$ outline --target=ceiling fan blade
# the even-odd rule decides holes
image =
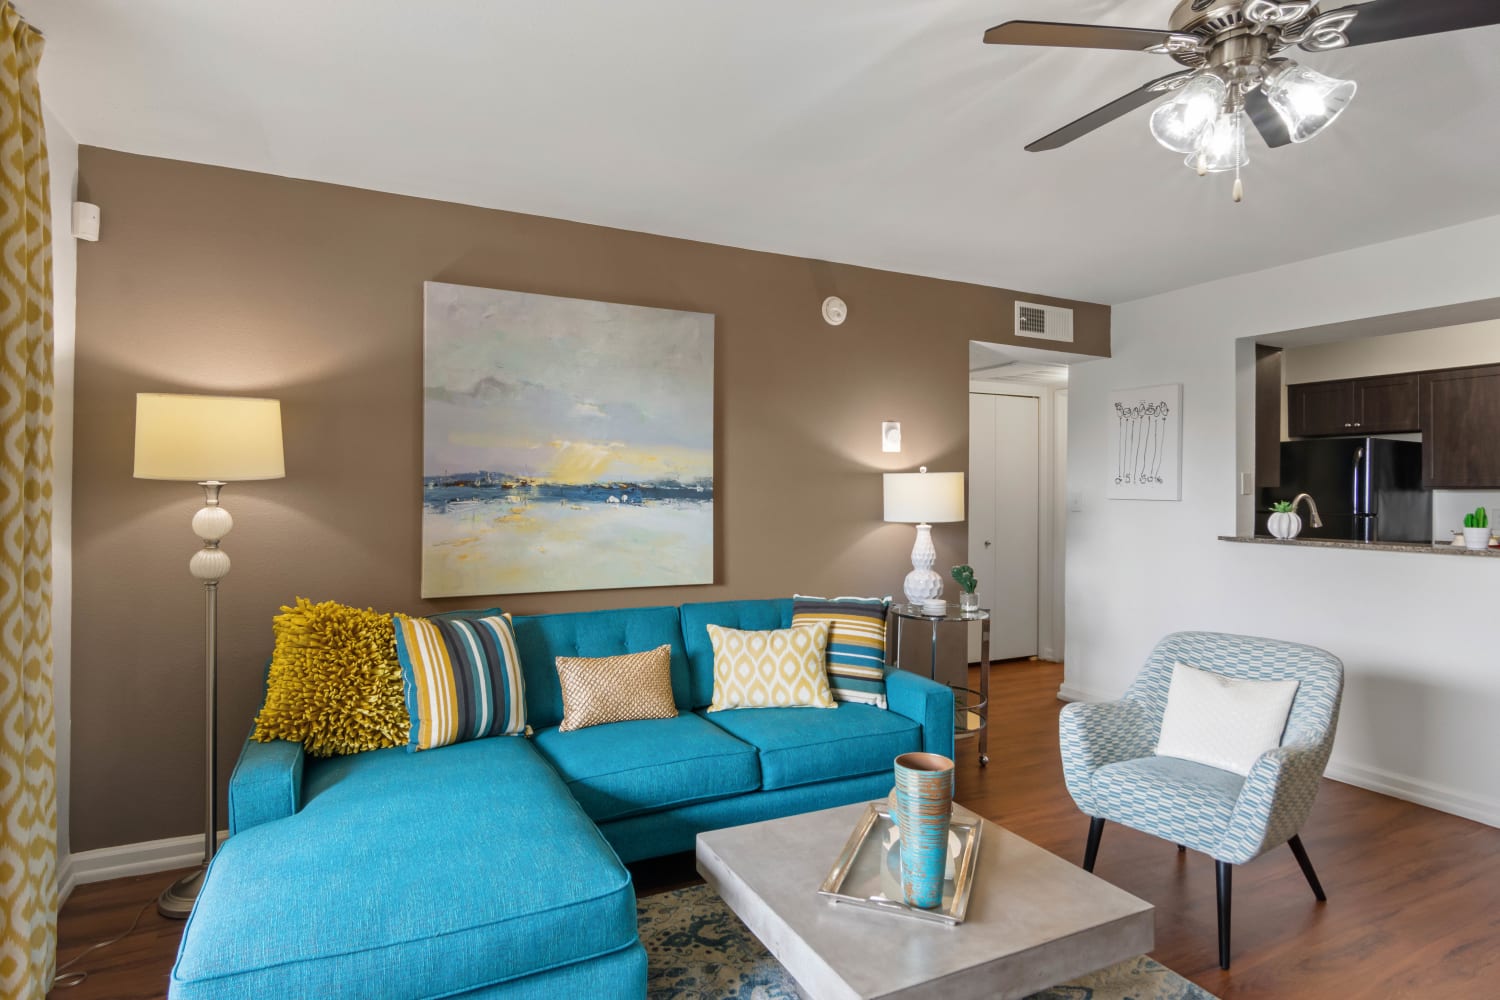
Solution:
[[[1345,32],[1351,45],[1361,45],[1403,38],[1500,24],[1500,4],[1493,0],[1374,0],[1368,3],[1342,9],[1358,13]]]
[[[1245,110],[1268,147],[1275,148],[1290,144],[1292,140],[1284,121],[1272,105],[1262,89],[1258,88],[1245,95]]]
[[[1015,20],[1001,24],[986,31],[983,39],[986,44],[1024,45],[1145,51],[1168,42],[1170,32],[1160,30],[1036,21]]]
[[[1162,88],[1163,84],[1176,78],[1188,75],[1195,71],[1177,72],[1150,82],[1099,108],[1025,147],[1027,151],[1038,152],[1056,149],[1068,144],[1122,116],[1136,109],[1144,106],[1170,93],[1171,88]]]

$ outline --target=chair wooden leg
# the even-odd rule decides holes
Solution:
[[[1299,836],[1294,836],[1287,842],[1297,861],[1317,900],[1324,903],[1327,898],[1315,872]]]
[[[1232,864],[1216,859],[1218,915],[1219,960],[1221,969],[1228,970],[1230,966],[1230,931]]]
[[[1105,822],[1102,817],[1091,817],[1090,826],[1083,865],[1084,871],[1093,872],[1095,865],[1101,837]]]
[[[1179,853],[1185,853],[1186,849],[1185,845],[1177,844],[1177,849]]]

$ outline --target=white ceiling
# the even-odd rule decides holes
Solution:
[[[1231,204],[1227,179],[1201,179],[1152,141],[1140,111],[1060,151],[1031,155],[1022,145],[1176,66],[1165,57],[1121,52],[1005,48],[980,44],[984,29],[1015,17],[1163,26],[1173,0],[409,0],[239,0],[19,0],[24,13],[47,33],[42,95],[80,143],[1109,303],[1500,213],[1499,27],[1306,56],[1307,64],[1360,82],[1356,103],[1329,131],[1309,144],[1268,152],[1254,139],[1244,205]]]

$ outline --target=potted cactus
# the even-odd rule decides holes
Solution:
[[[961,588],[959,606],[961,612],[968,613],[979,610],[979,603],[976,590],[977,580],[973,568],[967,564],[952,567],[951,575]]]
[[[1466,548],[1471,549],[1484,549],[1488,547],[1491,535],[1487,509],[1481,506],[1471,513],[1465,515],[1463,532]]]
[[[1268,530],[1275,537],[1279,539],[1288,540],[1296,538],[1302,528],[1302,522],[1300,516],[1294,512],[1293,504],[1288,501],[1279,501],[1272,504],[1270,516],[1267,523]]]

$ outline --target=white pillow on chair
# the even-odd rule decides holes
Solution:
[[[1298,684],[1296,680],[1271,681],[1233,678],[1175,663],[1156,753],[1160,756],[1175,757],[1246,775],[1262,753],[1279,746]]]

